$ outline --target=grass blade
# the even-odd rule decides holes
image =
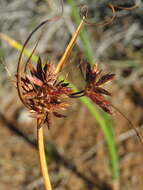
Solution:
[[[88,98],[85,97],[80,99],[85,106],[87,107],[90,112],[95,118],[103,132],[107,143],[108,149],[110,156],[111,168],[112,172],[112,176],[114,180],[118,181],[119,179],[119,162],[117,150],[115,141],[113,133],[113,126],[111,121],[111,117],[110,117],[106,114],[100,114],[95,107]],[[87,59],[90,63],[94,63],[95,62],[92,49],[90,44],[89,41],[88,36],[85,30],[86,29],[83,29],[80,35],[80,39],[83,45],[85,54],[87,58]],[[79,10],[78,12],[76,4],[74,0],[67,0],[68,3],[72,9],[72,16],[76,24],[78,25],[80,21]],[[74,90],[78,90],[74,87],[76,86],[72,86]]]

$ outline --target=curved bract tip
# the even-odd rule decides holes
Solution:
[[[108,7],[111,9],[112,13],[112,17],[107,20],[107,18],[104,22],[98,23],[93,23],[88,20],[87,19],[88,11],[88,7],[85,5],[81,7],[80,14],[81,18],[85,17],[83,18],[85,19],[83,19],[86,24],[93,26],[103,26],[111,24],[115,18],[115,9],[113,5],[112,4],[108,4]]]
[[[62,17],[63,13],[63,0],[60,0],[62,7],[60,15],[53,17],[54,18],[47,19],[39,24],[29,35],[26,40],[23,46],[19,56],[17,68],[17,88],[19,97],[22,102],[25,106],[29,108],[29,107],[26,103],[23,97],[23,94],[21,90],[21,81],[22,71],[22,67],[21,67],[23,63],[22,60],[25,49],[28,43],[32,37],[35,32],[47,23],[52,21],[56,21],[60,19]],[[28,59],[29,61],[32,56],[38,44],[38,41],[37,44],[32,52],[30,57]],[[28,66],[26,66],[24,70],[25,73],[27,67]],[[28,64],[26,61],[26,65],[28,65]]]
[[[114,7],[116,8],[124,10],[132,10],[138,7],[138,5],[136,3],[135,5],[128,7],[116,6]]]

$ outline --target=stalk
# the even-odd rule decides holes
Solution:
[[[48,167],[46,162],[45,149],[44,144],[43,131],[43,127],[39,127],[39,123],[38,122],[40,121],[37,121],[37,140],[38,144],[39,156],[40,160],[41,170],[43,177],[45,188],[47,190],[52,190],[52,186],[51,185],[48,171]]]
[[[55,71],[55,73],[57,73],[61,71],[64,65],[67,61],[68,57],[69,57],[74,46],[76,42],[77,37],[78,37],[84,23],[84,17],[85,19],[84,15],[79,25],[71,39],[62,57],[59,62]]]

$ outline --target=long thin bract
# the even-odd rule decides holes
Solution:
[[[128,117],[120,111],[117,107],[112,104],[110,104],[111,106],[112,107],[123,117],[127,120],[132,129],[134,129],[134,130],[142,145],[143,145],[143,140],[139,133],[137,129],[130,120],[129,118],[128,120]]]
[[[61,14],[58,16],[56,16],[50,19],[48,19],[39,24],[29,35],[26,40],[23,46],[19,56],[17,68],[17,88],[19,97],[22,102],[25,106],[29,108],[29,107],[26,103],[23,97],[23,95],[21,91],[21,69],[23,54],[26,47],[26,46],[35,32],[47,23],[52,21],[56,21],[60,19],[62,17],[63,13],[63,0],[60,0],[62,5],[62,7]]]

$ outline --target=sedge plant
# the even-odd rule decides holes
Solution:
[[[27,44],[34,32],[47,22],[47,20],[38,26],[29,36],[24,44],[21,52],[19,58],[17,70],[17,88],[19,96],[23,104],[27,107],[37,120],[37,134],[39,153],[41,169],[43,176],[45,187],[48,190],[52,189],[49,178],[45,155],[43,137],[43,125],[46,124],[50,127],[50,116],[53,115],[57,117],[65,117],[58,111],[65,109],[68,105],[64,102],[63,98],[78,98],[82,96],[87,96],[93,101],[101,107],[107,113],[111,114],[111,111],[109,103],[104,97],[103,95],[110,95],[110,93],[104,89],[100,87],[102,84],[107,82],[113,79],[114,74],[108,74],[101,76],[101,71],[95,65],[92,69],[88,63],[86,73],[86,80],[87,84],[83,90],[78,92],[73,92],[68,83],[65,83],[64,80],[58,80],[58,74],[62,69],[66,63],[76,42],[76,40],[83,26],[86,22],[87,12],[87,8],[84,8],[81,13],[82,13],[82,18],[80,23],[65,51],[56,68],[55,67],[52,61],[45,63],[44,66],[41,57],[38,58],[37,65],[35,69],[31,62],[31,58],[38,44],[37,43],[31,54],[26,62],[22,72],[22,61],[23,53]],[[114,6],[110,5],[113,14],[111,21],[111,23],[115,15]],[[106,22],[103,24],[109,24],[110,21]],[[29,72],[26,70],[29,70],[30,74],[26,74]]]
[[[38,146],[41,168],[42,173],[46,190],[51,190],[52,188],[49,177],[45,154],[45,150],[43,136],[43,125],[47,124],[50,129],[50,121],[51,115],[58,117],[66,117],[60,113],[61,110],[65,110],[69,106],[64,99],[71,98],[80,98],[81,100],[95,117],[100,125],[106,137],[108,146],[112,161],[113,176],[116,180],[119,176],[118,161],[115,144],[113,138],[112,130],[107,129],[105,119],[100,115],[91,102],[90,99],[102,108],[106,112],[110,115],[112,114],[112,105],[105,99],[104,95],[111,96],[110,92],[102,88],[102,84],[104,84],[114,79],[114,74],[110,73],[104,74],[106,75],[101,74],[101,70],[95,64],[92,68],[88,62],[84,62],[81,64],[86,64],[86,73],[85,77],[86,83],[85,88],[79,91],[72,85],[69,86],[69,82],[59,78],[59,74],[62,69],[67,62],[72,50],[81,31],[85,23],[90,24],[87,20],[87,7],[84,7],[81,11],[81,19],[80,23],[66,49],[56,68],[52,60],[51,61],[44,63],[40,56],[38,57],[33,55],[35,51],[39,41],[39,39],[31,54],[26,50],[26,46],[29,41],[34,33],[42,26],[48,22],[52,19],[43,22],[34,29],[30,34],[24,44],[23,47],[3,34],[1,34],[1,37],[9,42],[18,49],[22,49],[19,58],[17,70],[17,88],[19,96],[23,104],[27,107],[37,120],[37,138]],[[112,10],[112,15],[111,19],[101,24],[91,24],[95,26],[110,24],[114,20],[115,16],[115,10],[112,4],[108,5]],[[23,69],[23,63],[22,59],[24,54],[28,54],[28,58]],[[36,69],[31,62],[31,60],[36,61],[37,64]],[[87,52],[90,56],[89,60],[93,60],[91,57],[92,53]],[[60,16],[56,16],[53,20],[56,20],[60,18]],[[82,96],[86,96],[90,98],[88,99],[86,97],[82,98]],[[84,39],[85,33],[82,38]],[[73,89],[76,91],[74,93]],[[86,40],[84,40],[87,44]]]

